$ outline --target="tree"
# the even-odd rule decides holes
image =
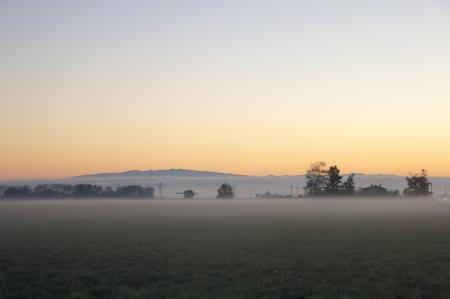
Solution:
[[[42,184],[34,187],[33,191],[33,197],[46,198],[56,198],[67,197],[73,195],[74,191],[74,186],[66,184]]]
[[[106,186],[104,189],[102,196],[103,195],[105,197],[113,197],[115,194],[115,192],[111,186]]]
[[[232,198],[234,197],[233,188],[230,184],[226,183],[223,183],[219,188],[217,191],[218,191],[217,198]]]
[[[325,191],[327,194],[334,195],[338,194],[341,191],[342,187],[342,176],[340,175],[340,171],[338,167],[335,165],[336,166],[331,166],[327,172],[326,181]]]
[[[97,197],[103,193],[103,188],[100,186],[89,184],[76,184],[74,188],[74,194],[72,194],[76,197]]]
[[[36,197],[49,198],[60,197],[62,196],[55,187],[57,185],[53,185],[41,184],[42,185],[37,185],[33,190],[33,195]]]
[[[305,190],[307,194],[311,196],[315,196],[321,194],[326,186],[327,181],[326,177],[327,171],[325,168],[327,163],[319,161],[314,163],[313,163],[307,171],[305,175],[306,179],[306,183]]]
[[[144,187],[137,185],[131,185],[119,187],[115,190],[109,186],[104,188],[101,186],[89,184],[68,185],[62,184],[41,184],[32,188],[29,186],[0,186],[0,197],[11,198],[26,198],[30,197],[43,198],[60,198],[69,197],[88,198],[111,197],[134,198],[154,198],[154,191],[153,187]]]
[[[186,190],[182,193],[184,194],[184,198],[188,199],[192,199],[195,195],[194,191],[192,190]]]
[[[137,185],[128,185],[126,186],[122,186],[117,188],[115,195],[116,197],[131,198],[143,198],[147,197],[152,198],[154,195],[154,189],[151,187],[144,188],[144,187]]]
[[[31,197],[32,193],[32,190],[30,186],[8,186],[4,191],[4,195],[2,195],[6,198],[26,198]]]
[[[406,178],[407,183],[408,187],[404,190],[404,195],[407,196],[421,196],[426,197],[431,195],[430,188],[431,183],[429,182],[428,177],[427,170],[423,169],[422,169],[420,173],[417,173]]]
[[[355,193],[355,187],[354,178],[354,174],[350,174],[347,178],[347,180],[343,183],[342,188],[342,190],[343,194],[348,195],[354,195]]]

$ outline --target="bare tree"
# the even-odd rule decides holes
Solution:
[[[313,163],[307,171],[305,175],[306,179],[306,183],[305,190],[307,194],[311,196],[315,196],[323,193],[326,186],[327,180],[326,176],[327,172],[326,168],[326,163],[321,161]]]

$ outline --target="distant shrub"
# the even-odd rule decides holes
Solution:
[[[234,197],[234,193],[233,188],[231,185],[227,183],[223,183],[219,188],[217,191],[218,191],[217,198],[223,198],[221,199],[228,198],[232,198]]]
[[[183,193],[184,198],[188,199],[192,199],[195,195],[194,191],[192,190],[185,190]]]

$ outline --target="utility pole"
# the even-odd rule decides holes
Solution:
[[[163,184],[164,183],[160,182],[158,184],[158,192],[159,198],[162,198],[163,194]]]
[[[293,195],[293,186],[291,183],[290,188],[290,196],[292,199]]]

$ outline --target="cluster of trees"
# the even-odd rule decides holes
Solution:
[[[216,197],[219,199],[230,199],[234,197],[234,191],[232,186],[228,183],[223,183],[219,188],[217,191],[218,193]]]
[[[306,178],[306,182],[305,191],[307,195],[312,196],[325,196],[354,195],[355,191],[354,174],[349,175],[343,183],[343,177],[340,173],[340,169],[336,166],[326,167],[326,163],[320,161],[312,164],[305,174]]]
[[[370,187],[355,190],[354,175],[350,174],[344,182],[339,169],[337,166],[326,167],[326,163],[320,161],[312,164],[306,172],[306,182],[305,191],[307,196],[350,196],[354,195],[363,196],[399,196],[400,192],[397,190],[388,190],[380,186],[371,185]],[[403,193],[406,196],[419,196],[426,197],[432,194],[430,190],[431,183],[428,179],[428,175],[426,170],[422,169],[420,173],[411,175],[405,178],[408,186]]]
[[[420,171],[422,172],[406,177],[407,185],[409,186],[403,191],[404,195],[409,197],[413,196],[418,197],[427,197],[433,194],[430,190],[431,183],[428,179],[428,175],[427,170],[423,169]]]
[[[80,198],[95,198],[99,197],[110,198],[154,198],[154,187],[144,187],[137,185],[128,185],[115,188],[88,184],[66,185],[68,184],[42,184],[34,187],[26,186],[0,186],[0,197],[7,198],[63,198],[67,197]],[[306,179],[305,192],[307,196],[350,196],[354,195],[363,196],[397,196],[401,193],[397,190],[388,190],[381,186],[372,186],[355,190],[354,174],[348,175],[345,180],[341,174],[339,168],[335,165],[328,168],[325,162],[314,162],[306,172]],[[433,193],[430,191],[431,183],[428,179],[428,175],[426,170],[422,169],[420,173],[409,175],[406,179],[408,187],[403,192],[404,195],[409,197],[414,196],[428,197]],[[234,197],[234,188],[228,183],[223,183],[217,191],[217,198],[222,199],[229,199]],[[267,192],[262,194],[258,194],[258,198],[281,197],[288,197],[278,194],[274,194]],[[186,190],[183,192],[184,198],[192,198],[196,195],[193,190]]]
[[[183,197],[187,199],[191,199],[194,198],[195,194],[196,193],[192,190],[185,190],[183,193]]]
[[[67,197],[80,198],[95,198],[99,197],[110,198],[154,198],[154,191],[153,187],[144,187],[137,185],[131,185],[121,186],[113,189],[112,187],[106,187],[90,184],[79,184],[75,185],[57,184],[44,184],[42,185],[38,185],[33,188],[29,186],[3,186],[0,190],[0,196],[4,198],[63,198]]]

